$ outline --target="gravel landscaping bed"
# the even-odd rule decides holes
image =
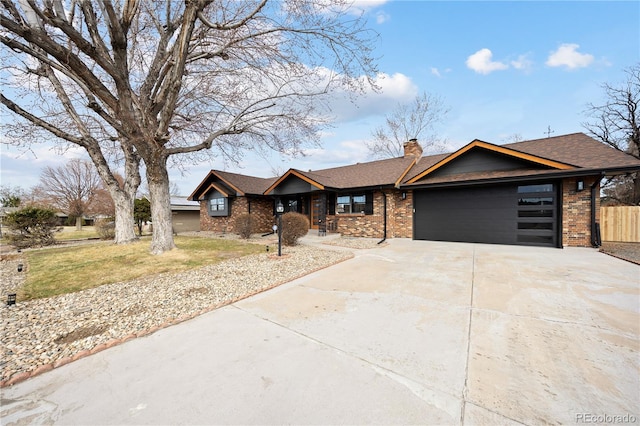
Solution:
[[[635,243],[631,242],[627,243],[623,242],[603,242],[599,251],[621,259],[640,265],[640,243]]]
[[[17,265],[25,260],[20,253],[4,255],[0,263],[1,293],[2,301],[0,309],[1,315],[0,334],[2,341],[0,359],[1,374],[0,384],[6,386],[133,338],[149,334],[161,328],[186,320],[352,257],[354,253],[349,250],[323,249],[316,246],[302,245],[286,248],[281,257],[277,257],[277,243],[270,239],[270,252],[238,258],[186,272],[165,274],[100,286],[89,290],[43,299],[30,300],[7,307],[7,294],[15,292],[22,284],[25,274],[17,272]],[[265,244],[265,239],[253,239],[255,243]],[[364,248],[373,248],[373,242],[369,241]],[[212,235],[197,233],[205,238]]]

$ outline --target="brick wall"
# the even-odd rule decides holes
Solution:
[[[572,178],[564,179],[562,183],[562,246],[585,247],[591,247],[591,192],[590,187],[598,178],[598,176],[579,178],[584,181],[584,190],[577,191],[577,178]],[[600,186],[596,187],[596,222],[599,218],[600,200]]]
[[[402,192],[395,190],[388,190],[382,191],[378,190],[373,192],[373,214],[369,215],[361,214],[339,214],[327,216],[327,220],[336,224],[336,229],[332,232],[337,232],[345,236],[377,238],[384,238],[384,193],[387,197],[387,238],[396,238],[401,237],[412,238],[413,209],[412,202],[412,195],[410,191],[406,192],[406,199],[402,199]]]
[[[236,233],[235,224],[236,218],[243,214],[249,213],[249,200],[251,205],[251,214],[254,220],[254,233],[263,233],[270,232],[275,219],[273,216],[273,201],[269,199],[262,199],[242,197],[239,197],[230,199],[230,216],[222,217],[213,217],[209,216],[207,209],[206,201],[200,202],[200,230],[223,233]]]

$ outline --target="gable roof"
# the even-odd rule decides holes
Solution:
[[[262,195],[264,192],[277,178],[262,178],[216,170],[211,170],[198,186],[188,198],[190,200],[196,200],[212,188],[222,193],[226,196],[233,195],[239,196],[250,195]],[[222,189],[220,185],[213,183],[217,181],[222,182],[225,186],[229,188],[229,191]],[[232,191],[236,194],[231,194]]]
[[[566,135],[507,144],[502,146],[526,153],[547,158],[552,158],[557,161],[564,162],[586,169],[603,169],[640,165],[640,160],[630,155],[615,149],[590,137],[583,133],[576,133]]]
[[[570,169],[575,167],[572,165],[517,150],[510,147],[495,145],[476,139],[467,145],[437,161],[426,169],[408,180],[406,183],[410,184],[415,182],[446,165],[454,161],[468,152],[474,149],[480,149],[526,161],[538,165],[558,169]]]
[[[597,141],[583,133],[565,135],[500,145],[493,144],[476,139],[455,152],[425,156],[418,160],[411,156],[394,158],[325,169],[304,171],[297,169],[290,169],[280,177],[261,178],[234,173],[212,170],[188,198],[196,200],[212,188],[224,194],[240,196],[247,195],[269,195],[284,182],[295,178],[319,190],[344,190],[387,186],[404,187],[435,184],[440,185],[471,183],[480,183],[485,181],[553,177],[558,178],[562,177],[604,173],[613,174],[640,170],[640,160]],[[441,172],[459,161],[476,156],[478,152],[507,159],[513,162],[500,170],[477,170],[462,172],[449,169]]]
[[[606,172],[615,173],[619,171],[640,170],[640,160],[597,141],[582,132],[554,137],[525,141],[501,145],[495,145],[476,140],[451,154],[442,154],[424,157],[405,179],[403,185],[438,184],[528,177],[555,176],[595,174]],[[445,176],[433,176],[433,172],[469,152],[474,148],[478,148],[524,161],[532,166],[511,170],[492,170],[461,173]]]
[[[415,158],[403,157],[394,158],[332,168],[310,171],[303,171],[295,169],[291,169],[269,187],[265,194],[269,193],[287,178],[291,176],[295,176],[320,189],[346,189],[398,185],[401,180],[416,162]]]

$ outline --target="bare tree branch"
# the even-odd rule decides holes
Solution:
[[[432,153],[443,152],[444,144],[435,133],[435,126],[442,121],[448,112],[448,108],[444,106],[443,101],[438,97],[424,93],[417,96],[410,104],[399,104],[385,119],[385,124],[376,127],[372,135],[374,139],[366,144],[372,156],[380,158],[398,157],[404,155],[403,148],[404,143],[412,139],[418,139],[424,151]]]

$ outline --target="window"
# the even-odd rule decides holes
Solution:
[[[209,200],[210,211],[213,212],[220,211],[224,211],[225,209],[225,198],[213,198]]]
[[[519,206],[540,205],[552,205],[553,203],[553,197],[529,197],[525,198],[519,198],[518,203]]]
[[[536,185],[526,185],[518,186],[518,193],[529,193],[548,192],[552,192],[553,190],[553,184],[538,184]]]
[[[340,214],[359,213],[365,213],[366,207],[366,197],[363,193],[363,195],[341,195],[336,198],[336,213]]]

